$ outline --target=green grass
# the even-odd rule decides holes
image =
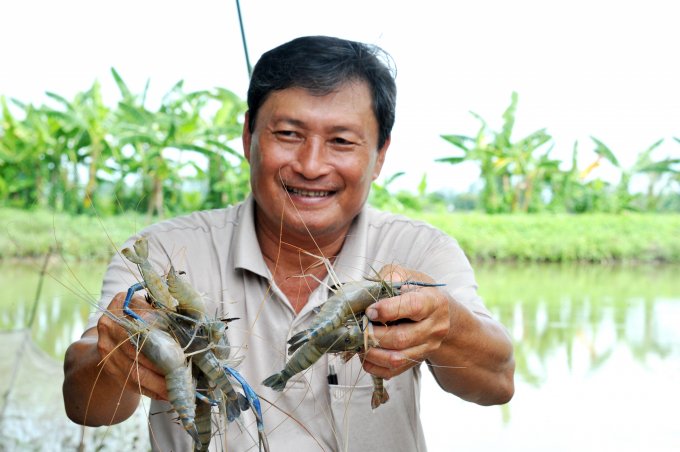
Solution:
[[[680,262],[680,214],[594,214],[572,215],[567,214],[489,215],[478,213],[433,213],[411,212],[406,215],[428,222],[456,238],[470,259],[476,260],[529,261],[567,262],[574,261],[605,262],[611,261]],[[44,211],[28,212],[15,209],[0,209],[0,221],[23,252],[13,243],[5,231],[0,239],[0,259],[20,258],[27,254],[34,257],[43,255],[58,242],[66,258],[82,260],[108,260],[114,249],[96,217],[86,215],[74,216],[56,213],[53,226],[53,213]],[[135,229],[133,213],[126,218],[121,215],[104,218],[103,223],[112,241],[118,246],[136,230],[142,230],[144,217],[138,217]],[[53,235],[56,228],[57,242]]]
[[[114,251],[111,241],[118,247],[131,235],[145,226],[145,216],[139,214],[135,228],[135,214],[125,216],[120,215],[103,218],[101,224],[97,217],[92,215],[72,215],[39,210],[29,212],[17,209],[0,208],[0,224],[4,230],[0,232],[0,259],[6,259],[43,256],[50,250],[54,255],[61,251],[66,259],[74,260],[109,260]]]
[[[584,214],[580,215],[552,214],[514,215],[509,214],[489,215],[478,213],[457,214],[439,213],[412,213],[410,216],[430,223],[457,239],[469,258],[476,260],[504,260],[561,262],[574,261],[605,262],[609,261],[680,262],[680,214]]]

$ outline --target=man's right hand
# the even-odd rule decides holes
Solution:
[[[104,372],[121,386],[134,393],[140,393],[155,400],[167,401],[167,390],[165,376],[157,370],[153,364],[130,343],[129,336],[123,328],[107,316],[103,315],[97,324],[96,333],[98,337],[97,348],[103,360]],[[130,304],[131,309],[151,325],[157,319],[149,312],[153,309],[142,296],[135,294],[132,298]],[[126,293],[118,293],[111,302],[108,308],[113,314],[119,317],[124,317],[122,309]]]
[[[122,327],[104,315],[97,324],[97,328],[90,329],[67,349],[64,361],[64,378],[63,390],[66,413],[73,422],[83,425],[94,426],[109,425],[119,423],[130,417],[139,405],[140,393],[161,401],[167,400],[167,389],[164,376],[158,372],[152,364],[130,344],[128,335]],[[155,317],[148,312],[152,309],[140,295],[134,295],[131,301],[132,310],[152,324]],[[119,293],[111,302],[108,309],[118,316],[123,317],[122,308],[126,293]]]

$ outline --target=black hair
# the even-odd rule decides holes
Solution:
[[[258,110],[264,103],[272,92],[297,87],[302,88],[315,95],[323,96],[336,91],[353,80],[366,82],[371,93],[372,106],[375,117],[378,123],[378,149],[382,148],[389,137],[395,121],[396,91],[394,63],[389,54],[377,46],[326,36],[310,36],[295,39],[263,54],[253,70],[247,97],[249,112],[248,128],[253,134]]]

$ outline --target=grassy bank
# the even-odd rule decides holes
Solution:
[[[560,215],[487,215],[479,213],[429,213],[411,212],[408,216],[426,221],[455,237],[470,258],[476,260],[563,261],[605,262],[610,261],[649,261],[680,262],[680,214],[633,214],[611,215],[606,214]],[[108,260],[114,250],[96,217],[59,214],[41,211],[31,213],[13,209],[0,209],[0,223],[23,250],[31,256],[42,256],[50,247],[55,248],[55,229],[58,243],[67,258],[85,260]],[[137,217],[137,228],[132,214],[126,218],[121,215],[105,218],[103,222],[112,241],[119,245],[136,230],[144,228],[143,217]],[[12,242],[5,231],[0,239],[0,259],[21,258],[24,254]]]
[[[132,234],[146,226],[145,216],[131,214],[126,216],[120,215],[103,218],[101,224],[97,216],[83,215],[75,216],[40,210],[30,212],[16,209],[0,208],[0,224],[2,228],[0,239],[0,259],[7,259],[42,256],[50,250],[54,254],[58,253],[57,246],[67,259],[86,260],[109,260],[114,250],[111,241],[119,246]]]
[[[469,257],[476,260],[510,260],[533,261],[585,261],[596,262],[619,261],[646,261],[680,262],[680,214],[584,214],[580,215],[558,214],[512,215],[508,214],[490,215],[476,213],[464,214],[437,214],[419,213],[410,215],[432,224],[456,238]]]

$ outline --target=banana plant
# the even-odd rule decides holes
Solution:
[[[208,178],[208,192],[203,207],[208,208],[222,207],[244,199],[249,191],[249,170],[244,157],[227,145],[228,141],[239,137],[242,132],[242,115],[245,110],[245,103],[232,92],[222,88],[216,88],[211,91],[184,92],[182,80],[163,96],[160,109],[153,113],[143,106],[145,95],[137,96],[132,94],[119,75],[113,71],[123,98],[118,107],[119,125],[117,135],[121,144],[134,146],[136,160],[125,165],[132,171],[142,171],[142,190],[149,200],[148,215],[156,211],[161,218],[164,214],[164,192],[169,195],[174,204],[178,204],[182,181],[178,171],[187,165],[194,166],[200,179]],[[208,170],[205,171],[193,162],[181,163],[181,159],[169,159],[163,153],[169,148],[200,153],[208,160]],[[217,111],[212,117],[205,117],[206,105],[217,102]],[[226,155],[234,156],[239,163],[233,166]]]
[[[69,101],[63,97],[51,92],[46,92],[46,95],[62,105],[63,111],[44,106],[42,111],[48,116],[57,120],[66,133],[74,133],[75,150],[77,162],[86,166],[88,170],[88,179],[85,191],[84,208],[90,207],[98,182],[97,171],[102,168],[106,158],[112,156],[114,144],[109,132],[112,128],[115,118],[114,112],[103,103],[99,82],[96,79],[91,88],[85,92],[78,92],[73,101]]]
[[[613,165],[622,169],[621,179],[617,187],[616,194],[619,204],[617,211],[622,209],[631,210],[639,210],[643,205],[648,211],[655,210],[659,196],[655,194],[656,188],[665,174],[669,174],[671,180],[679,171],[674,166],[680,164],[680,159],[673,159],[667,158],[660,161],[652,161],[651,154],[663,143],[663,139],[659,140],[637,155],[636,161],[630,168],[622,168],[618,162],[613,152],[601,141],[591,136],[596,146],[595,152],[599,155],[596,163],[603,158],[610,161]],[[649,179],[646,200],[646,205],[634,202],[642,196],[639,194],[631,194],[629,188],[630,180],[636,174],[646,174]]]
[[[490,213],[506,211],[518,211],[522,202],[521,210],[528,211],[535,184],[539,183],[561,163],[548,158],[549,151],[542,157],[536,155],[536,151],[553,138],[543,128],[515,142],[511,139],[516,117],[518,94],[514,91],[511,96],[511,103],[503,114],[504,123],[500,131],[488,131],[487,122],[475,112],[469,112],[482,123],[476,137],[460,135],[441,135],[441,137],[463,151],[464,155],[460,157],[451,157],[436,159],[436,161],[457,164],[467,160],[477,162],[481,170],[481,176],[486,183],[482,193],[482,200],[486,210]]]

